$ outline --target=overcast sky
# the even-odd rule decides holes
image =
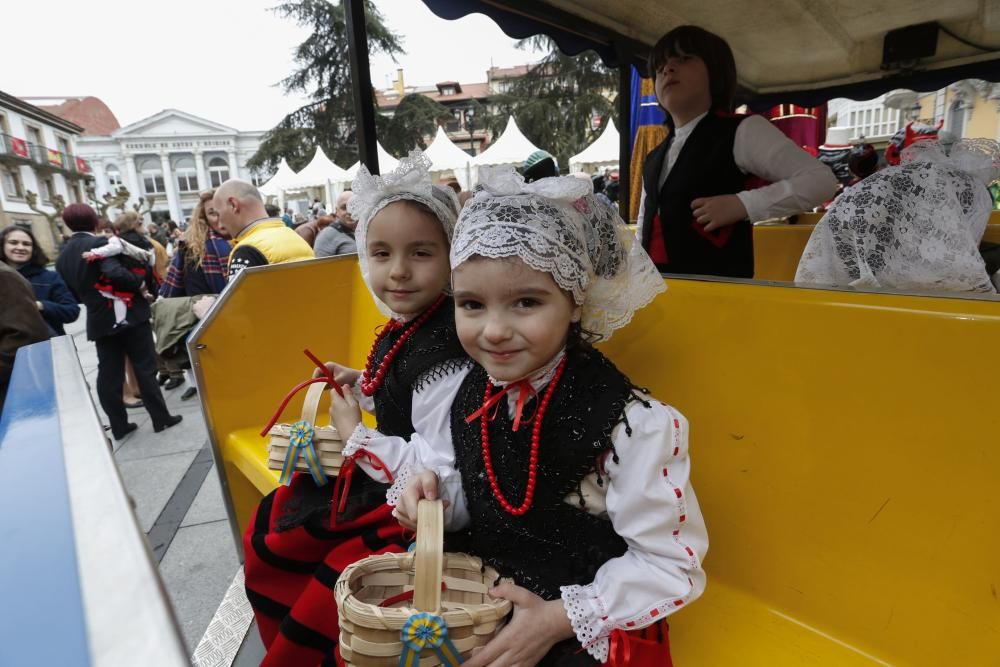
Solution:
[[[268,129],[305,100],[287,95],[274,85],[293,69],[292,51],[307,31],[269,11],[278,0],[137,0],[114,2],[107,0],[4,0],[0,54],[0,90],[18,96],[97,96],[107,103],[123,126],[172,107],[243,130]],[[420,0],[375,0],[390,28],[403,37],[406,53],[397,64],[385,57],[372,57],[373,85],[384,88],[402,66],[407,84],[430,85],[442,80],[485,81],[489,65],[509,66],[540,58],[540,54],[522,51],[490,20],[480,14],[449,22],[434,16]]]

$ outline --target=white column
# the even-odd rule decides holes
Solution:
[[[193,152],[196,165],[197,175],[199,186],[199,191],[207,190],[211,187],[208,179],[204,161],[203,151],[197,150]]]
[[[106,178],[106,174],[104,170],[103,163],[100,159],[95,158],[91,161],[91,165],[93,172],[93,177],[96,184],[95,189],[95,193],[99,199],[104,194],[108,192],[108,187]]]
[[[170,164],[169,154],[161,152],[160,156],[167,198],[169,214],[174,221],[179,221],[180,219],[176,185]]]
[[[125,164],[125,171],[126,185],[131,194],[130,203],[134,200],[143,195],[138,178],[137,169],[134,155],[130,154],[124,154],[121,159]]]
[[[230,178],[240,178],[240,171],[235,151],[228,151],[227,156],[229,164],[229,172]]]

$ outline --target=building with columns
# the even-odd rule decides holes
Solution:
[[[89,162],[98,196],[124,185],[132,195],[131,204],[138,201],[138,197],[155,197],[152,214],[156,218],[169,218],[177,222],[186,221],[197,204],[199,192],[218,186],[228,178],[242,178],[258,185],[267,180],[247,169],[246,163],[256,152],[261,142],[264,131],[245,132],[175,109],[166,109],[154,115],[113,131],[109,135],[80,137],[77,143],[78,154]]]

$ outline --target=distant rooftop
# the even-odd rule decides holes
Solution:
[[[70,97],[40,96],[36,97],[20,97],[23,101],[36,106],[48,112],[84,128],[83,136],[108,135],[120,128],[119,122],[108,106],[100,99],[92,96]]]

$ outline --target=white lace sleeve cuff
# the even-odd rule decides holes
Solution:
[[[393,507],[397,506],[400,499],[408,484],[412,477],[420,472],[414,465],[407,463],[398,471],[392,484],[386,492],[386,496],[387,504]]]
[[[596,587],[591,584],[584,586],[574,585],[561,587],[562,602],[577,639],[584,649],[601,664],[607,662],[609,650],[609,636],[614,627],[608,616],[604,604],[597,593]]]
[[[342,451],[342,455],[345,459],[353,455],[358,451],[367,447],[371,440],[376,438],[383,437],[381,433],[368,427],[362,423],[359,423],[346,441]]]

